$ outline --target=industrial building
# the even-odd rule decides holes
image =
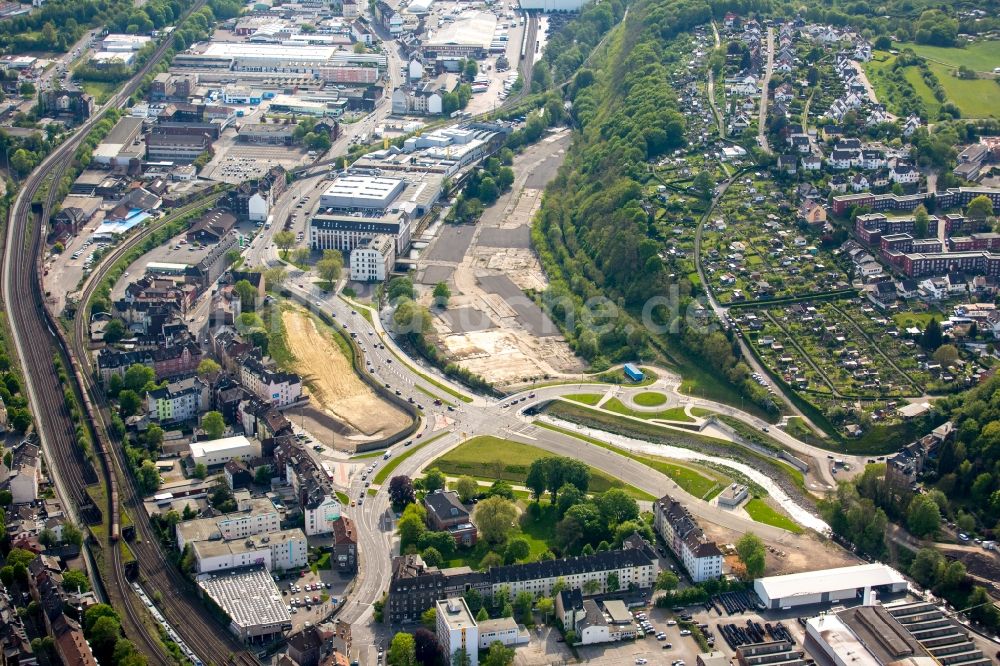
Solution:
[[[208,467],[224,464],[234,458],[246,458],[261,457],[261,447],[258,441],[252,441],[243,435],[221,439],[191,443],[191,457],[194,464],[203,464]]]
[[[423,55],[430,59],[469,58],[481,59],[487,56],[496,31],[497,19],[496,15],[489,12],[481,11],[464,13],[455,20],[447,23],[435,31],[430,32],[422,47]]]
[[[357,174],[346,174],[335,179],[320,198],[320,207],[341,210],[385,210],[406,187],[405,180]]]
[[[262,565],[243,570],[220,574],[203,574],[197,581],[199,589],[211,599],[226,615],[231,632],[243,642],[268,642],[292,629],[291,618],[281,594],[267,570]]]
[[[907,582],[899,572],[883,564],[874,563],[755,579],[754,590],[768,609],[784,609],[801,606],[835,603],[860,599],[867,589],[883,594],[896,594],[907,591]]]
[[[863,605],[811,618],[806,623],[806,645],[813,654],[824,656],[824,662],[842,666],[934,666],[938,664],[969,666],[986,666],[992,662],[970,639],[968,630],[944,615],[935,605],[924,602],[891,604],[887,606],[880,606],[872,593]]]

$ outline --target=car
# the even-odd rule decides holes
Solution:
[[[672,619],[666,621],[666,625],[669,626],[675,626],[677,625],[677,621]]]
[[[679,632],[681,636],[690,636],[692,632],[687,629],[683,629]]]
[[[640,658],[636,658],[634,663],[638,665],[643,665],[648,663],[648,660],[644,658],[638,657]]]
[[[656,635],[656,639],[659,641],[665,641],[666,639],[666,635],[661,633]]]
[[[418,439],[422,437],[422,433],[418,433],[416,436],[417,440]]]
[[[315,604],[319,604],[320,602],[320,598],[318,595],[314,595],[312,599]]]
[[[963,532],[962,532],[957,535],[960,540],[964,542],[968,542],[970,539],[969,535]]]

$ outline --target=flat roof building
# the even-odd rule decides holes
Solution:
[[[224,464],[234,458],[250,458],[261,457],[261,447],[259,442],[249,440],[245,435],[200,442],[192,442],[190,446],[192,459],[195,464],[204,464],[209,467],[216,465]]]
[[[455,662],[455,654],[460,650],[464,651],[467,658],[465,662],[469,666],[478,666],[479,634],[476,621],[462,596],[436,601],[437,636],[449,664]]]
[[[405,188],[406,184],[403,179],[385,178],[373,176],[348,174],[335,179],[320,198],[320,205],[324,208],[349,209],[362,209],[385,210]]]
[[[893,594],[903,592],[907,589],[907,582],[899,572],[883,564],[869,564],[761,578],[754,581],[754,590],[768,609],[779,609],[818,604],[835,603],[859,598],[867,590],[874,590],[884,593]]]
[[[206,574],[200,577],[197,583],[202,593],[207,594],[226,615],[230,630],[243,642],[267,642],[292,628],[291,618],[279,590],[267,570],[262,566],[221,574]]]

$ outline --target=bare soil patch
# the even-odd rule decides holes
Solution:
[[[312,399],[317,409],[338,421],[345,423],[367,438],[385,437],[400,431],[409,426],[409,416],[395,406],[383,400],[357,376],[351,364],[333,340],[318,328],[313,319],[303,312],[287,310],[281,313],[288,346],[295,359],[293,369],[302,376],[310,391]]]

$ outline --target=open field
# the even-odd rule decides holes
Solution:
[[[570,400],[591,406],[596,406],[600,401],[604,394],[588,393],[586,394],[574,394],[566,395],[565,397]]]
[[[467,475],[488,479],[501,479],[517,484],[523,484],[530,466],[534,460],[552,455],[543,450],[529,445],[490,436],[481,436],[470,439],[431,463],[446,474],[453,476]],[[613,488],[622,488],[638,499],[652,500],[651,496],[599,470],[591,468],[590,492],[600,493]]]
[[[794,533],[802,533],[802,528],[790,518],[782,513],[773,508],[762,499],[756,498],[752,498],[743,507],[753,520],[787,530]]]
[[[934,62],[929,62],[929,68],[937,77],[945,91],[948,99],[952,101],[961,109],[963,117],[975,118],[1000,117],[1000,86],[995,79],[977,79],[969,80],[957,78],[951,74],[953,68]]]
[[[357,376],[351,363],[332,338],[332,332],[321,331],[310,316],[299,310],[288,309],[281,313],[288,350],[292,356],[291,367],[301,375],[308,386],[316,408],[349,425],[367,437],[382,437],[401,431],[409,425],[409,418],[402,410],[378,397],[374,391]]]
[[[913,50],[916,54],[926,59],[948,65],[954,68],[964,65],[981,72],[991,72],[996,67],[1000,66],[1000,41],[980,41],[961,48],[942,47],[925,45],[913,43],[894,43],[893,47],[900,50],[906,48]]]

